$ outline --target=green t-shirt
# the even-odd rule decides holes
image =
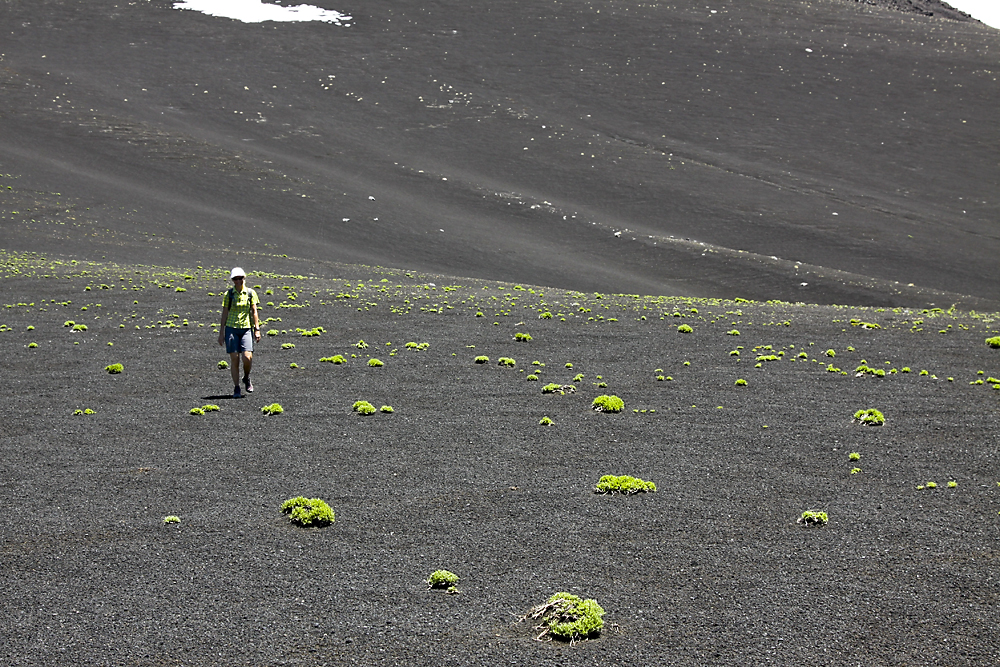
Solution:
[[[249,287],[238,292],[231,288],[224,294],[223,308],[229,308],[226,324],[227,327],[248,329],[252,327],[251,304],[259,306],[259,300],[255,291]]]

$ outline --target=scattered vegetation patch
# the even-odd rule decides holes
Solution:
[[[573,384],[563,385],[555,383],[549,383],[542,388],[542,393],[557,393],[561,394],[570,393],[575,393],[576,388]]]
[[[295,348],[295,344],[287,342],[281,345],[281,349],[286,350]]]
[[[222,360],[223,361],[219,361],[217,365],[218,369],[222,370],[227,369],[229,368],[229,364],[228,361]]]
[[[267,416],[276,415],[283,413],[283,409],[281,405],[277,403],[272,403],[272,404],[264,406],[260,409],[262,413]]]
[[[539,422],[539,425],[545,426],[549,426],[554,425],[554,421],[550,418],[548,416],[544,416]]]
[[[180,523],[180,518],[175,515],[168,515],[163,518],[163,523],[166,524]]]
[[[386,405],[382,405],[379,410],[383,413],[389,414],[394,412],[394,410],[392,406]]]
[[[340,354],[336,355],[320,358],[319,362],[325,362],[332,363],[337,365],[344,364],[347,360]]]
[[[532,336],[530,334],[522,332],[517,332],[514,337],[514,340],[518,342],[528,342],[532,340]]]
[[[683,325],[678,326],[677,331],[681,333],[692,333],[694,329],[690,326],[686,324],[681,324]]]
[[[595,599],[583,599],[567,592],[560,592],[555,594],[544,603],[533,607],[521,620],[532,620],[538,624],[533,628],[538,633],[535,640],[554,639],[570,642],[589,639],[599,635],[604,625],[603,618],[604,611]]]
[[[735,386],[747,386],[748,382],[744,379],[740,378],[735,381]]]
[[[511,367],[515,366],[516,362],[513,358],[505,357],[500,357],[498,360],[498,365],[506,367]]]
[[[374,414],[376,411],[375,407],[369,402],[364,400],[359,400],[354,403],[351,410],[362,415],[367,415]]]
[[[626,475],[621,476],[607,475],[603,475],[595,486],[595,492],[601,494],[621,493],[619,494],[629,495],[646,492],[656,492],[656,487],[655,483],[645,481],[639,478]]]
[[[423,351],[429,349],[429,343],[425,342],[420,343],[412,342],[407,342],[404,348],[419,351]]]
[[[1000,336],[994,336],[996,337],[986,338],[986,345],[992,348],[1000,348]]]
[[[123,365],[120,363],[116,363],[105,367],[105,370],[110,374],[119,374],[123,372]]]
[[[615,395],[600,395],[593,400],[592,407],[593,411],[617,413],[623,410],[625,405],[622,399]]]
[[[381,367],[385,364],[380,360],[376,358],[370,358],[367,363],[369,367]]]
[[[857,411],[854,415],[853,420],[863,425],[880,426],[884,425],[885,421],[884,415],[878,409],[863,409]]]
[[[292,522],[304,527],[325,526],[335,521],[335,513],[326,502],[318,498],[309,499],[301,496],[285,500],[281,507],[281,512],[287,514]]]
[[[430,575],[427,581],[429,588],[434,589],[448,589],[457,585],[460,579],[459,576],[447,570],[437,570]]]
[[[204,410],[198,407],[193,407],[189,412],[189,414],[194,415],[203,415],[205,414]]]
[[[480,355],[480,356],[475,357],[474,362],[477,364],[486,364],[490,361],[489,357],[484,355]]]
[[[808,526],[824,526],[828,521],[828,516],[826,512],[815,510],[805,510],[796,522]]]

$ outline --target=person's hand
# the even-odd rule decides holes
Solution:
[[[261,338],[261,334],[259,329],[256,329],[254,333],[255,338],[255,342],[260,342]]]
[[[224,334],[220,332],[218,339],[218,344],[223,347],[225,343],[224,338]]]

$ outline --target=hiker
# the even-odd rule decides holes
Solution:
[[[231,360],[230,369],[234,385],[233,398],[242,398],[240,383],[240,358],[243,363],[243,376],[242,381],[248,394],[254,390],[250,377],[254,341],[259,342],[261,337],[258,310],[259,299],[255,291],[245,286],[245,273],[241,267],[234,267],[231,273],[231,279],[234,284],[226,293],[223,303],[218,343],[225,346]]]

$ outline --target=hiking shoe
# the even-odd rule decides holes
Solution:
[[[252,383],[248,375],[243,378],[243,383],[245,386],[247,393],[252,393],[254,390]]]
[[[235,385],[233,393],[233,398],[236,399],[242,398],[242,393],[241,389],[239,385]]]

